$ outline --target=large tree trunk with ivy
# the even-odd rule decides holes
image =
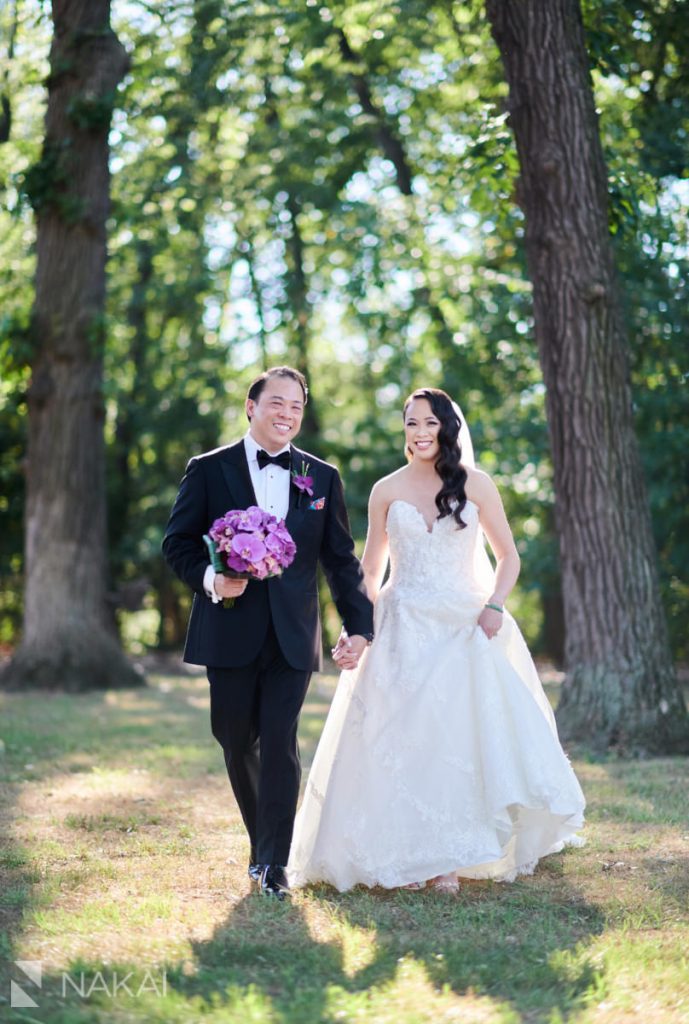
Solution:
[[[127,68],[127,55],[109,26],[110,0],[53,0],[54,36],[50,56],[45,140],[41,159],[27,176],[27,189],[37,216],[37,266],[33,332],[32,378],[28,394],[29,413],[25,558],[25,616],[22,643],[4,674],[5,684],[78,690],[137,684],[140,678],[123,654],[114,631],[112,611],[108,609],[102,379],[107,214],[109,199],[108,134],[116,89]]]
[[[659,588],[648,502],[634,430],[625,333],[608,224],[607,175],[600,139],[578,0],[487,0],[487,12],[503,61],[510,90],[509,109],[522,171],[516,196],[526,216],[526,250],[532,284],[536,335],[547,393],[547,409],[553,459],[566,626],[565,683],[557,714],[562,736],[605,747],[661,753],[689,750],[689,721],[671,661]]]

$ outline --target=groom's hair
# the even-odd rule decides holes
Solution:
[[[264,388],[267,381],[275,377],[282,377],[289,378],[297,382],[300,385],[303,395],[305,405],[307,403],[309,390],[304,375],[295,368],[285,365],[269,368],[254,379],[250,385],[247,394],[247,400],[257,400]]]

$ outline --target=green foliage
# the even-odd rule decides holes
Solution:
[[[117,98],[117,93],[113,91],[100,96],[80,95],[74,97],[68,106],[67,113],[68,118],[79,130],[89,132],[97,132],[107,130],[110,125]]]
[[[628,126],[640,142],[632,166],[647,173],[656,180],[668,177],[686,178],[688,169],[687,159],[689,72],[684,45],[689,9],[686,0],[658,3],[646,0],[583,0],[589,51],[593,68],[616,86],[621,106],[626,108]]]
[[[10,644],[15,638],[20,626],[22,609],[21,593],[23,540],[22,530],[23,522],[24,481],[21,470],[25,440],[26,417],[25,403],[21,388],[23,375],[0,383],[0,649]]]
[[[136,1],[114,7],[115,29],[131,55],[130,73],[117,96],[110,137],[112,181],[105,357],[111,560],[115,586],[148,580],[148,603],[158,610],[160,643],[179,643],[189,596],[162,568],[158,543],[187,457],[244,431],[243,398],[248,381],[269,362],[290,361],[307,371],[313,390],[301,442],[343,469],[355,534],[362,543],[370,484],[402,463],[400,407],[407,392],[423,383],[442,386],[459,399],[471,425],[479,461],[501,487],[522,557],[522,589],[516,601],[528,638],[555,656],[559,575],[542,379],[532,337],[530,290],[522,252],[523,218],[514,200],[519,167],[505,111],[506,88],[482,5],[428,0],[308,4],[169,0],[153,5]],[[607,0],[583,6],[610,181],[610,216],[627,304],[637,418],[675,653],[688,656],[681,624],[689,609],[686,578],[689,503],[681,467],[686,446],[686,196],[676,185],[686,175],[687,71],[679,47],[682,4]],[[7,332],[0,349],[8,373],[0,420],[9,455],[1,470],[13,497],[1,512],[0,551],[19,568],[22,440],[33,251],[31,212],[18,191],[19,182],[37,213],[65,200],[64,151],[38,152],[49,38],[46,10],[33,0],[23,6],[9,96],[21,116],[0,152],[0,181],[9,209],[0,213],[0,294]],[[100,127],[113,97],[93,103],[81,96],[72,104],[72,122],[85,131]]]
[[[17,20],[15,56],[4,65],[3,98],[11,117],[5,123],[11,127],[8,138],[0,146],[0,649],[6,650],[17,638],[22,616],[24,467],[26,437],[26,389],[28,382],[28,365],[32,351],[30,327],[34,265],[34,230],[31,213],[20,192],[20,183],[25,170],[39,158],[43,96],[40,81],[47,68],[47,47],[49,36],[40,11],[35,8],[30,13],[19,4],[14,12],[9,4],[0,8],[0,31],[4,60],[6,42],[12,38],[15,16]],[[36,47],[21,46],[22,35],[28,30],[34,34]]]
[[[23,176],[22,189],[37,216],[54,209],[62,219],[69,223],[76,223],[83,215],[85,207],[84,203],[76,193],[68,188],[71,175],[69,157],[72,145],[71,140],[66,139],[60,142],[47,142],[39,160],[26,170]]]

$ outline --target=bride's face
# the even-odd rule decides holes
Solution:
[[[405,414],[405,438],[407,450],[414,460],[427,461],[435,461],[439,454],[438,434],[440,429],[440,422],[433,412],[430,404],[427,399],[414,399],[409,405]]]

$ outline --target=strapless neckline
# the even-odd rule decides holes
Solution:
[[[393,505],[400,504],[411,508],[417,515],[424,525],[425,531],[429,536],[433,535],[436,525],[443,521],[436,518],[429,529],[427,520],[419,508],[412,502],[399,498],[393,500],[388,507],[388,515]],[[467,498],[465,503],[471,505],[478,510],[478,506],[474,502]]]

